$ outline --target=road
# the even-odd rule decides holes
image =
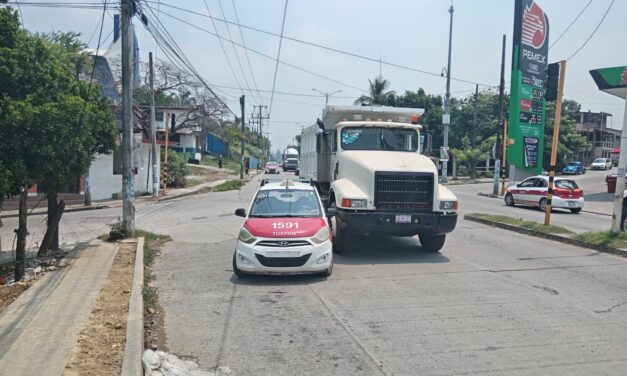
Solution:
[[[440,254],[424,253],[413,239],[361,239],[346,254],[337,257],[334,275],[326,280],[319,277],[252,277],[237,279],[232,275],[231,262],[236,235],[242,220],[232,215],[235,208],[247,205],[255,187],[250,185],[240,192],[201,195],[178,201],[169,226],[160,230],[175,238],[165,248],[155,265],[156,282],[165,312],[166,340],[169,351],[194,358],[204,369],[226,364],[239,375],[449,375],[472,374],[515,375],[558,374],[581,375],[597,374],[622,375],[627,374],[627,324],[624,319],[627,308],[627,260],[584,249],[520,235],[462,220]]]
[[[577,232],[604,230],[609,230],[611,223],[612,202],[613,196],[606,192],[605,176],[616,171],[615,167],[612,171],[589,171],[585,174],[567,177],[575,180],[584,191],[585,206],[584,211],[578,214],[573,214],[566,210],[555,209],[551,216],[551,224],[560,225]],[[471,184],[452,186],[448,187],[457,195],[460,202],[460,212],[464,214],[479,212],[512,216],[543,223],[545,214],[536,208],[519,206],[513,208],[505,206],[503,200],[478,195],[478,193],[492,193],[492,183],[487,184]]]
[[[166,345],[171,352],[196,360],[206,370],[221,365],[230,366],[237,375],[449,375],[476,374],[499,375],[627,375],[627,321],[627,259],[510,232],[460,220],[441,253],[425,253],[414,239],[358,239],[346,254],[337,257],[334,273],[329,279],[309,276],[235,278],[230,267],[235,241],[242,219],[233,215],[235,208],[247,206],[257,185],[249,184],[240,191],[201,194],[166,202],[138,206],[137,227],[172,236],[155,263],[155,281],[165,313]],[[121,213],[119,208],[65,214],[62,230],[65,242],[100,236]],[[482,197],[460,195],[463,210],[470,210]],[[563,214],[556,217],[588,219],[587,215]],[[495,199],[481,209],[501,207]],[[534,211],[514,208],[524,214]]]

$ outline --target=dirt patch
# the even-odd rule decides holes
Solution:
[[[0,265],[0,312],[19,297],[22,293],[32,286],[36,281],[43,277],[46,273],[51,272],[63,267],[67,266],[67,261],[58,259],[65,255],[62,251],[58,251],[58,258],[54,257],[35,258],[26,260],[24,278],[18,282],[14,282],[14,263],[9,263]]]
[[[120,374],[125,346],[126,328],[129,301],[133,277],[136,244],[120,243],[118,252],[114,260],[89,319],[85,322],[77,343],[68,362],[64,375],[115,375]]]
[[[225,179],[231,177],[231,174],[221,171],[217,171],[205,168],[199,167],[188,166],[189,170],[188,178],[192,178],[190,180],[196,181],[200,183],[210,182],[218,180]]]
[[[145,239],[144,256],[144,286],[143,290],[144,306],[144,347],[148,349],[158,349],[167,351],[165,344],[166,340],[164,326],[164,320],[165,312],[159,304],[157,289],[153,286],[154,277],[151,266],[158,255],[164,243],[172,239],[168,236],[159,235],[143,231],[139,231]]]

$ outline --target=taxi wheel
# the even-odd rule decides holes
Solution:
[[[583,208],[574,208],[569,210],[574,214],[580,213],[582,209]]]
[[[506,207],[507,206],[511,206],[511,207],[515,206],[515,202],[514,201],[513,196],[511,193],[507,193],[504,199]]]
[[[330,277],[332,274],[334,266],[334,262],[331,262],[330,266],[326,270],[321,273],[321,276],[327,278],[325,277]]]
[[[236,258],[236,254],[234,252],[232,264],[233,272],[238,278],[241,278],[245,276],[245,273],[240,270],[237,266]]]
[[[547,201],[547,199],[546,198],[542,198],[539,202],[539,209],[544,212],[546,211]]]

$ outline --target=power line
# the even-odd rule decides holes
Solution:
[[[280,36],[276,60],[274,76],[272,88],[272,92],[270,101],[269,110],[269,115],[271,115],[274,96],[274,89],[275,91],[280,56],[282,44],[284,29],[288,4],[288,0],[285,0],[284,10],[281,29],[281,36]]]
[[[242,30],[242,27],[238,25],[240,23],[235,2],[234,0],[231,0],[234,11],[235,16],[238,26],[239,31],[243,46],[244,46],[244,51],[252,79],[255,88],[259,97],[260,97],[260,93],[258,87],[255,77],[255,75],[252,69],[252,65],[249,58],[248,51],[246,48],[246,45]]]
[[[603,22],[611,9],[615,1],[616,0],[612,0],[605,13],[602,18],[593,31],[583,44],[568,58],[566,59],[567,61],[571,59],[581,51],[587,44],[592,38],[600,27]]]
[[[573,20],[567,27],[558,37],[549,47],[550,50],[560,39],[561,39],[563,35],[565,35],[568,31],[580,17],[594,0],[590,0],[585,6]]]
[[[231,62],[229,58],[221,38],[220,40],[219,38],[219,42],[224,55],[233,76],[237,85],[240,89],[240,90],[243,94],[243,90],[239,81],[236,75]],[[214,30],[215,31],[218,36],[219,34],[216,24],[212,17],[211,19]],[[203,1],[210,17],[212,15],[211,14],[208,6],[206,0],[203,0]]]
[[[251,88],[245,73],[240,59],[234,44],[232,43],[231,43],[238,65],[243,76],[244,82],[247,88],[251,95],[251,98],[254,98],[254,94]],[[223,18],[226,19],[226,15],[223,8],[221,0],[218,0],[218,2],[222,15]],[[225,24],[229,38],[233,42],[233,38],[230,29],[229,24]]]
[[[368,93],[366,90],[337,80],[314,72],[287,62],[283,61],[279,61],[279,63],[288,66],[292,68],[315,76],[343,86],[348,87],[361,92]],[[179,21],[192,27],[214,36],[222,39],[227,40],[227,39],[212,32],[202,27],[193,24],[187,21],[166,12],[162,11],[161,13],[167,16]],[[269,59],[276,61],[276,58],[254,49],[248,47],[244,47],[241,43],[234,42],[236,45],[246,49],[254,53]]]
[[[380,58],[374,58],[347,51],[342,50],[303,40],[287,36],[250,26],[221,19],[215,18],[216,21],[234,25],[254,31],[299,43],[346,55],[357,58],[398,68],[441,78],[441,74],[427,71],[399,64],[381,60]],[[192,14],[198,15],[203,17],[207,17],[207,15],[173,5],[164,3],[160,3],[167,7]],[[483,86],[495,86],[493,85],[487,84],[451,77],[451,80],[475,85],[476,84]],[[154,2],[154,0],[143,0],[147,2]]]
[[[199,74],[181,49],[158,18],[152,19],[143,11],[143,7],[138,3],[141,13],[143,17],[142,22],[153,37],[161,46],[168,57],[174,64],[174,60],[171,55],[172,55],[182,63],[188,70],[193,75],[198,79],[213,96],[232,114],[237,117],[237,114],[220,98],[206,81]],[[147,3],[146,6],[152,15],[156,15]],[[162,35],[159,29],[160,26],[167,36],[167,38]],[[157,26],[153,28],[153,24]],[[185,71],[185,69],[180,70]]]

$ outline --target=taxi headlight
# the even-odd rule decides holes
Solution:
[[[326,227],[321,228],[315,236],[311,238],[312,241],[317,244],[321,243],[329,239],[330,233],[328,227],[324,226]]]
[[[458,202],[456,201],[444,201],[440,202],[440,209],[443,210],[454,210],[458,209]]]
[[[251,244],[257,240],[245,227],[242,227],[239,233],[238,239],[243,242],[247,244]]]

